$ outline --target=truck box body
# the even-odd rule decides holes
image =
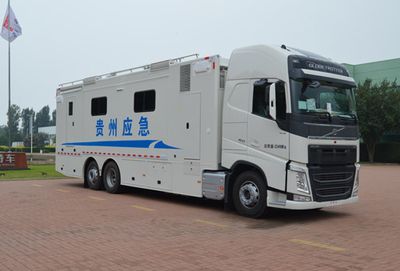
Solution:
[[[224,70],[221,76],[221,57],[215,56],[204,59],[197,59],[185,62],[159,63],[159,67],[149,67],[141,71],[131,72],[118,76],[111,75],[100,80],[88,79],[77,86],[72,85],[59,89],[60,95],[57,104],[57,124],[57,141],[60,145],[57,154],[57,170],[65,175],[79,177],[83,176],[85,161],[90,157],[95,157],[100,169],[108,159],[113,159],[124,169],[121,173],[121,181],[123,185],[140,187],[200,197],[202,193],[201,184],[201,174],[204,169],[217,170],[221,162],[221,131]],[[151,108],[135,108],[135,100],[146,99],[144,107]],[[92,112],[94,106],[104,106],[105,112]],[[144,106],[137,103],[137,107]],[[103,104],[93,105],[97,102]]]

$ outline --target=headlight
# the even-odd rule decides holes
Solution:
[[[309,193],[309,190],[307,182],[307,178],[305,172],[296,172],[296,180],[297,190],[301,192],[308,193]]]
[[[289,169],[290,170],[295,174],[296,182],[297,191],[309,194],[309,189],[308,185],[307,176],[304,170],[300,168],[292,166],[290,166]]]

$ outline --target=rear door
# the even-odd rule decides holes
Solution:
[[[66,115],[65,113],[66,119],[65,124],[66,124],[65,128],[66,132],[66,142],[72,142],[76,140],[78,135],[77,134],[78,128],[77,117],[78,109],[76,96],[71,96],[66,99],[65,107],[66,105]]]

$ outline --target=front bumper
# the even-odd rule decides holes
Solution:
[[[350,182],[351,186],[349,193],[344,197],[341,195],[337,196],[335,195],[327,197],[322,201],[320,197],[316,197],[316,193],[313,189],[320,188],[311,183],[311,177],[307,165],[298,163],[290,163],[294,166],[289,167],[287,176],[286,191],[268,190],[267,201],[267,206],[277,208],[300,210],[315,209],[335,206],[357,202],[358,200],[358,191],[359,185],[358,176],[360,167],[358,163],[354,164],[353,178]],[[307,188],[298,189],[295,176],[294,174],[290,174],[293,170],[305,174],[306,183]],[[337,182],[334,180],[333,182],[329,180],[328,184],[333,183],[335,189]],[[293,196],[297,195],[297,199]],[[334,166],[333,170],[337,169]]]
[[[313,201],[306,202],[289,200],[285,199],[286,198],[286,194],[268,190],[267,205],[269,207],[296,210],[306,210],[330,207],[354,203],[358,201],[358,196],[354,196],[347,199],[334,201],[317,202]]]

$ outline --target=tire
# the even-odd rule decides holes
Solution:
[[[233,194],[232,196],[234,205],[236,210],[240,215],[253,218],[259,218],[263,216],[266,212],[267,208],[266,202],[267,196],[267,187],[266,183],[261,176],[257,173],[253,171],[246,171],[240,174],[239,174],[235,181],[233,188]]]
[[[119,169],[117,165],[114,161],[109,161],[106,165],[104,169],[103,176],[103,180],[104,186],[107,192],[114,194],[120,193],[121,191],[121,180],[120,173]]]
[[[320,208],[311,209],[311,211],[316,212],[322,211],[323,208],[322,207]]]
[[[102,184],[101,177],[100,175],[98,166],[96,162],[95,161],[91,161],[86,168],[85,173],[85,182],[88,188],[95,190],[99,190],[102,188]]]

